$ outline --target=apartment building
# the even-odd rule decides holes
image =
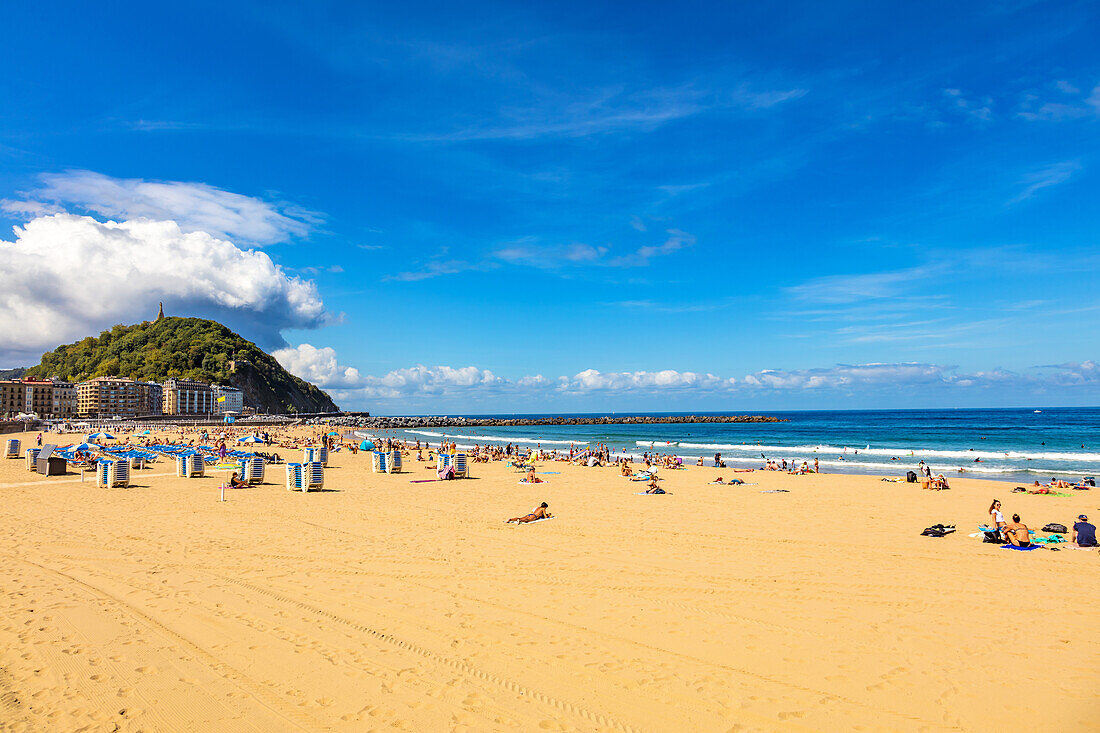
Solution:
[[[214,385],[215,403],[214,412],[221,414],[230,412],[235,413],[239,413],[243,411],[243,392],[239,389],[231,386],[221,385]]]
[[[164,414],[175,415],[209,414],[215,411],[215,396],[214,389],[211,385],[188,379],[170,378],[162,384],[162,402]]]
[[[54,379],[47,380],[28,378],[24,379],[0,381],[0,416],[10,417],[22,413],[33,413],[42,418],[53,418],[66,419],[74,417],[76,413],[77,401],[75,388],[71,383]]]
[[[138,383],[129,378],[111,377],[98,377],[77,384],[77,413],[84,417],[135,417],[139,414],[139,392]]]

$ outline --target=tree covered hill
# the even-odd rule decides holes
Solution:
[[[171,377],[194,379],[214,384],[229,384],[242,390],[246,404],[265,412],[330,412],[338,409],[329,396],[317,387],[289,373],[271,356],[252,343],[215,321],[193,318],[164,317],[130,326],[117,325],[95,337],[90,336],[75,343],[61,346],[43,356],[40,364],[26,370],[26,377],[58,377],[74,381],[81,381],[100,376],[117,376],[159,382]]]

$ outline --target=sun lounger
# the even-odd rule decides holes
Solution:
[[[456,453],[453,458],[453,464],[454,473],[456,478],[469,478],[469,471],[467,457],[466,453]]]
[[[19,459],[20,451],[21,444],[19,439],[13,439],[15,438],[6,440],[5,457],[9,459]]]
[[[286,463],[286,482],[287,490],[296,491],[306,491],[306,486],[304,480],[303,466],[299,463]]]
[[[25,450],[26,462],[26,467],[29,472],[37,472],[37,458],[41,451],[39,448],[29,448]]]
[[[321,489],[324,485],[324,469],[322,465],[319,461],[314,461],[304,465],[303,468],[305,491],[314,488]]]

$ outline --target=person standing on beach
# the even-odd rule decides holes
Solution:
[[[819,461],[817,457],[815,457],[814,462],[814,470],[815,474],[820,472],[819,469]]]

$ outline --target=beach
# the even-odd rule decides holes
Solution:
[[[174,730],[645,731],[897,730],[1098,729],[1099,612],[1092,596],[1100,552],[1070,549],[1017,552],[972,539],[994,496],[1032,528],[1100,513],[1095,489],[1062,496],[1014,494],[1005,482],[951,477],[951,491],[930,491],[868,475],[752,473],[694,467],[661,473],[667,495],[647,495],[613,469],[541,462],[543,484],[520,485],[521,474],[501,462],[471,465],[472,479],[415,483],[435,475],[409,456],[403,474],[372,474],[370,453],[332,453],[323,491],[287,492],[283,466],[268,466],[264,485],[218,494],[224,470],[200,479],[180,479],[167,461],[133,473],[130,488],[97,489],[92,476],[42,477],[27,471],[20,460],[0,460],[3,576],[0,586],[0,730]],[[547,501],[553,520],[518,526],[503,522]],[[923,527],[955,523],[960,531],[942,538],[920,536]],[[715,476],[742,478],[743,486],[710,485]],[[33,446],[34,433],[11,436]]]

